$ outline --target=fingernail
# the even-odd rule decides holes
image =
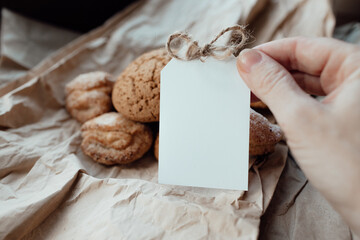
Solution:
[[[262,58],[261,54],[256,51],[257,50],[249,49],[246,49],[242,50],[238,58],[237,62],[239,67],[241,71],[243,71],[247,73],[250,73],[253,66],[260,62]]]

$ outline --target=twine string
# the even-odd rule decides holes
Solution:
[[[166,44],[166,48],[170,56],[177,59],[186,61],[198,59],[203,62],[204,62],[207,57],[213,57],[219,60],[223,60],[227,58],[233,54],[236,57],[248,42],[250,36],[246,30],[244,26],[236,25],[222,30],[210,43],[206,44],[202,47],[200,47],[197,41],[193,41],[191,37],[188,33],[181,33],[181,32],[170,35]],[[231,37],[227,44],[223,46],[218,46],[214,44],[218,39],[226,33],[232,31]],[[179,52],[184,43],[188,46],[186,51],[185,56],[180,56]]]

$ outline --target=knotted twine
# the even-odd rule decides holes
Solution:
[[[236,58],[240,52],[248,42],[250,35],[246,30],[244,26],[236,25],[222,30],[210,43],[206,44],[202,47],[200,47],[197,41],[193,41],[191,36],[187,33],[178,32],[170,35],[166,44],[166,48],[170,56],[177,59],[187,61],[197,59],[204,62],[207,57],[213,57],[219,60],[223,60],[227,58],[233,54]],[[213,44],[222,36],[229,31],[232,31],[231,37],[227,44],[223,46],[217,46]],[[184,42],[187,44],[187,49],[184,57],[180,56],[179,53]],[[170,44],[174,41],[177,41],[176,44]]]

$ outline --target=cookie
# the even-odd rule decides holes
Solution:
[[[160,91],[160,73],[163,68],[171,59],[168,55],[165,49],[159,49],[143,54],[131,63],[128,66],[121,74],[115,83],[112,95],[112,101],[115,109],[129,119],[141,122],[150,122],[159,121]]]
[[[154,154],[156,159],[158,160],[159,158],[159,134],[158,132],[154,145]]]
[[[264,102],[260,101],[255,101],[257,102],[252,102],[250,105],[250,107],[254,108],[263,109],[267,109],[267,106]]]
[[[132,162],[140,158],[148,151],[152,144],[152,132],[148,127],[143,124],[129,120],[120,114],[115,112],[110,112],[97,117],[86,122],[85,122],[81,128],[83,140],[82,139],[81,147],[83,152],[97,162],[107,165],[124,164]]]
[[[249,154],[254,156],[261,155],[273,152],[276,144],[283,139],[283,134],[279,126],[271,123],[265,117],[251,109],[250,116],[250,131],[249,150]]]
[[[80,122],[82,123],[86,121],[102,114],[110,111],[112,107],[111,98],[111,94],[114,81],[111,75],[107,73],[103,72],[92,72],[88,73],[82,74],[67,84],[65,89],[66,95],[66,108],[70,115]]]

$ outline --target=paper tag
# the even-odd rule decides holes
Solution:
[[[198,60],[188,61],[183,61],[172,59],[161,72],[159,160],[159,183],[190,186],[239,190],[248,190],[248,171],[250,96],[250,91],[237,73],[235,57],[227,61],[220,61],[213,58],[208,58],[205,63]]]

